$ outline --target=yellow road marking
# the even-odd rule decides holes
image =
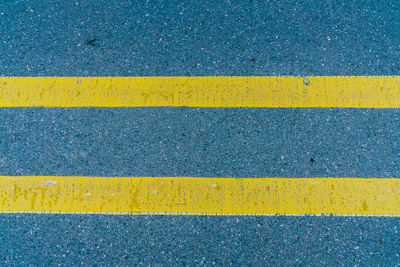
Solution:
[[[310,77],[306,78],[286,77],[88,77],[84,78],[74,77],[0,77],[0,107],[38,106],[53,107],[74,107],[95,106],[99,107],[172,106],[213,107],[337,107],[360,108],[400,108],[400,76],[388,77],[349,77],[330,76],[326,77]]]
[[[184,214],[247,215],[315,215],[330,214],[344,216],[400,216],[400,178],[208,178],[186,177],[76,177],[32,176],[26,177],[0,176],[0,212],[63,213],[155,214]]]

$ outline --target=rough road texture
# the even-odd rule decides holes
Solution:
[[[0,2],[0,76],[83,76],[282,75],[306,76],[319,75],[400,75],[400,2],[354,1],[287,1],[280,3],[250,1],[230,2],[195,1],[185,4],[175,2],[107,1],[7,1]],[[264,109],[250,110],[170,108],[160,109],[63,109],[24,108],[0,110],[0,175],[102,175],[269,176],[326,176],[399,177],[399,110],[274,110]],[[400,264],[399,218],[269,217],[216,217],[61,215],[13,215],[0,215],[0,263],[5,264],[121,265],[128,264],[177,265],[207,264],[226,265],[377,265]],[[248,153],[255,148],[259,153]]]

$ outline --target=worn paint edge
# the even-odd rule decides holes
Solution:
[[[123,216],[127,215],[136,216],[231,216],[243,216],[266,217],[396,217],[400,217],[400,214],[376,214],[342,213],[330,213],[312,214],[300,213],[296,214],[292,214],[258,213],[231,213],[233,214],[225,213],[212,213],[190,212],[124,212],[86,212],[76,211],[72,212],[58,211],[6,211],[0,211],[0,214],[45,214],[86,215],[105,215],[116,216],[118,215]]]
[[[318,107],[327,108],[331,107],[346,108],[400,108],[400,76],[322,76],[300,77],[278,77],[237,76],[235,77],[0,77],[0,107],[161,107],[165,106],[210,107],[268,107],[275,108]]]
[[[396,217],[400,216],[400,178],[213,178],[191,177],[82,177],[36,176],[0,176],[0,213],[31,213],[145,215],[174,215],[273,216],[377,216]]]

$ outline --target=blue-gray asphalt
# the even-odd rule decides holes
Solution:
[[[123,176],[190,176],[213,177],[395,177],[400,177],[400,118],[398,110],[380,109],[314,109],[202,108],[163,108],[0,108],[0,173],[4,175]]]
[[[310,266],[317,265],[336,266],[340,265],[351,266],[388,266],[399,262],[400,228],[397,218],[354,218],[323,217],[319,218],[307,217],[258,217],[154,216],[58,215],[2,215],[0,219],[1,243],[0,249],[2,265],[10,264],[57,265],[73,266],[78,265],[143,265],[147,266],[218,265],[255,266],[286,265],[292,266],[301,265]]]
[[[400,1],[95,1],[4,1],[0,2],[0,76],[125,76],[280,75],[306,76],[319,75],[400,75]],[[399,110],[349,109],[280,109],[100,108],[1,108],[0,113],[0,175],[204,176],[231,177],[400,177]],[[395,218],[293,217],[137,216],[0,214],[0,264],[5,265],[226,265],[400,265],[400,220]]]

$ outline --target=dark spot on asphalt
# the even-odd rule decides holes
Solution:
[[[314,162],[316,160],[314,158],[310,158],[310,162]]]
[[[254,56],[251,60],[252,63],[255,63],[256,62],[256,58]]]
[[[94,47],[98,47],[99,46],[98,43],[99,39],[95,38],[90,39],[86,40],[86,41],[85,43],[90,46]]]
[[[383,244],[383,238],[379,238],[378,240],[378,244]]]

